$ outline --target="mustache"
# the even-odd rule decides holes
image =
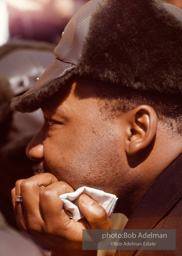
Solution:
[[[35,174],[39,174],[47,172],[43,166],[39,164],[34,164],[32,168],[34,173]]]

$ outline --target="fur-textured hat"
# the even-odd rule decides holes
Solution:
[[[41,102],[58,91],[72,75],[88,76],[94,79],[120,86],[146,91],[152,91],[157,93],[170,94],[176,96],[182,96],[182,10],[165,3],[161,0],[91,0],[73,17],[66,27],[63,37],[55,50],[56,59],[52,63],[46,71],[29,91],[23,95],[14,99],[12,103],[13,108],[22,112],[30,112],[40,107]]]

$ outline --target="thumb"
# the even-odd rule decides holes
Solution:
[[[91,229],[111,229],[111,222],[104,208],[95,201],[92,198],[85,194],[82,194],[79,198],[78,204],[79,202],[79,207],[82,213],[88,222]]]

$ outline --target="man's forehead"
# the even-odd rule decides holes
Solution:
[[[42,111],[45,113],[52,113],[56,111],[60,113],[60,114],[64,114],[65,113],[67,108],[67,104],[65,104],[66,98],[67,100],[69,96],[70,97],[74,94],[74,90],[76,86],[76,81],[71,82],[73,83],[68,83],[67,85],[63,87],[56,93],[46,100],[44,102],[41,107]]]
[[[62,117],[66,116],[68,112],[68,108],[60,103],[61,104],[56,105],[58,106],[53,105],[49,105],[51,104],[41,107],[41,111],[42,110],[44,116],[47,117],[45,116],[54,117],[52,116],[56,117],[58,114],[58,116],[62,116]]]

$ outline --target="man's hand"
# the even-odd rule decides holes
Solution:
[[[85,218],[77,222],[72,219],[70,219],[63,209],[63,204],[59,196],[60,195],[66,193],[73,192],[73,190],[67,183],[58,181],[56,177],[49,173],[39,174],[27,179],[17,181],[15,186],[12,190],[12,201],[18,225],[27,232],[46,245],[52,251],[52,255],[96,255],[94,251],[90,252],[81,250],[82,244],[82,229],[111,229],[111,223],[104,209],[96,202],[88,196],[84,194],[79,197],[79,207]],[[22,203],[16,202],[16,196],[21,195],[23,200]],[[42,189],[42,184],[45,188]]]

